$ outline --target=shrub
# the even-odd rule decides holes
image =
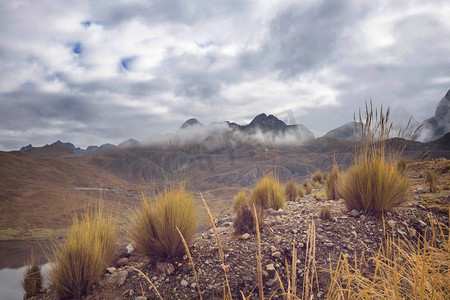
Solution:
[[[233,200],[233,210],[234,212],[238,212],[242,206],[246,205],[248,201],[248,197],[246,192],[244,190],[240,190],[235,196]]]
[[[406,170],[406,160],[402,158],[398,161],[396,166],[398,171],[402,174],[405,174]]]
[[[312,181],[315,182],[322,183],[322,172],[320,170],[316,170],[318,171],[315,171],[311,177]]]
[[[185,249],[183,245],[182,240],[177,230],[177,226],[188,244],[191,242],[196,229],[196,213],[194,207],[193,196],[185,190],[183,186],[165,191],[161,194],[157,196],[154,202],[150,203],[144,194],[142,197],[142,205],[141,210],[136,211],[132,221],[131,236],[138,252],[149,257],[152,262],[172,259],[185,253]]]
[[[360,112],[359,119],[361,126],[362,139],[358,146],[354,163],[344,175],[338,180],[338,194],[343,198],[348,209],[362,210],[372,213],[378,213],[389,209],[406,201],[410,186],[408,180],[396,170],[396,157],[400,157],[400,153],[392,152],[386,143],[386,139],[390,137],[391,131],[393,124],[388,122],[390,110],[388,109],[384,114],[382,107],[380,113],[366,104],[366,117],[364,122]]]
[[[307,180],[306,179],[303,183],[303,185],[305,189],[305,193],[306,195],[311,193],[313,188],[309,181]]]
[[[299,194],[303,192],[299,184],[298,185],[292,177],[290,180],[286,182],[285,187],[285,193],[288,201],[295,201],[295,200]]]
[[[314,189],[322,189],[323,187],[323,186],[320,182],[316,181],[314,184]]]
[[[333,218],[331,207],[329,205],[325,205],[320,208],[318,216],[320,219],[327,220],[332,220],[332,216]]]
[[[110,266],[114,257],[115,253],[116,236],[115,225],[111,217],[105,216],[101,209],[96,209],[95,212],[89,211],[84,214],[83,218],[74,217],[72,226],[69,230],[65,240],[60,244],[53,247],[52,252],[54,257],[50,259],[51,265],[49,272],[49,279],[55,289],[57,297],[65,299],[68,298],[79,298],[88,292],[93,283],[97,282],[106,267]]]
[[[285,194],[282,186],[276,178],[272,176],[264,176],[259,182],[250,194],[250,198],[249,203],[254,204],[263,208],[272,208],[276,210],[284,207],[285,199]]]
[[[43,276],[41,272],[41,269],[38,258],[32,252],[30,260],[25,268],[22,281],[22,286],[27,296],[35,296],[40,290],[42,286],[43,280]]]
[[[254,219],[253,208],[249,205],[244,205],[236,212],[236,216],[233,222],[233,227],[235,231],[234,234],[255,233],[256,231],[256,223]],[[256,208],[259,227],[261,228],[263,224],[264,216],[264,209],[260,206],[255,206]]]
[[[436,192],[438,191],[436,175],[430,170],[426,173],[426,177],[427,183],[428,183],[430,188],[430,192]]]
[[[332,170],[327,179],[325,183],[325,187],[327,198],[330,199],[336,200],[339,198],[337,192],[337,185],[339,178],[340,174],[338,165],[335,163]]]

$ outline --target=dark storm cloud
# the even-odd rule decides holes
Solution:
[[[346,43],[345,29],[353,25],[368,12],[369,7],[365,5],[355,5],[350,1],[317,1],[309,6],[300,4],[292,5],[280,11],[270,23],[269,36],[266,42],[262,44],[260,49],[242,53],[240,59],[242,67],[257,70],[266,69],[278,72],[280,79],[289,79],[303,73],[319,68],[336,60]]]
[[[25,129],[31,127],[36,127],[43,126],[53,120],[68,121],[75,121],[85,123],[91,122],[95,116],[95,110],[84,97],[77,97],[70,95],[47,93],[37,91],[32,87],[31,87],[11,93],[0,95],[0,127],[4,129]]]
[[[129,3],[130,2],[113,3],[109,0],[103,1],[104,0],[93,3],[92,8],[93,20],[108,26],[112,26],[136,18],[147,23],[154,24],[168,22],[191,24],[219,15],[230,15],[244,13],[249,7],[249,1],[233,0],[225,0],[215,1],[205,0],[195,1],[173,0],[158,0]]]

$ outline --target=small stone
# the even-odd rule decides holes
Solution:
[[[270,248],[271,252],[275,252],[276,251],[276,247],[272,245]]]
[[[128,275],[128,272],[125,270],[121,270],[123,271],[119,271],[117,274],[116,282],[118,286],[122,286],[125,282],[126,279]]]
[[[192,283],[191,286],[191,288],[195,289],[197,287],[196,283]]]
[[[281,252],[280,251],[276,251],[272,253],[272,257],[279,258],[281,256]]]
[[[183,260],[187,260],[188,258],[187,254],[186,256],[185,254],[183,257]]]
[[[275,282],[276,284],[278,280],[277,277],[275,277],[266,281],[265,280],[265,284],[268,286],[271,286],[275,284]]]
[[[131,243],[126,246],[127,252],[127,254],[131,254],[135,249],[133,245]]]
[[[399,229],[400,230],[397,230],[398,233],[404,236],[408,235],[406,234],[407,233],[403,231]]]
[[[278,235],[275,235],[274,239],[274,243],[277,244],[278,244],[282,241],[282,237]]]
[[[266,266],[266,270],[269,271],[275,271],[274,264],[267,264]]]
[[[181,285],[184,287],[188,286],[188,282],[187,281],[183,279],[181,282]]]
[[[360,214],[358,210],[354,209],[350,212],[350,216],[354,217],[358,217]]]
[[[128,258],[124,257],[122,258],[120,258],[117,262],[117,266],[120,268],[128,264],[129,260]]]
[[[168,275],[172,274],[175,270],[175,269],[173,265],[174,264],[162,262],[157,262],[156,264],[156,268],[160,273]]]
[[[409,228],[409,232],[412,237],[415,237],[417,232],[416,229],[412,228]]]
[[[326,247],[329,247],[330,248],[334,246],[335,245],[331,242],[328,242],[324,243]]]
[[[300,248],[304,248],[304,243],[299,243],[298,246]]]
[[[297,229],[293,229],[292,232],[293,234],[297,234],[298,232],[298,230]]]
[[[395,228],[394,227],[396,223],[394,220],[388,220],[387,223],[391,228]]]
[[[419,220],[420,225],[424,226],[424,227],[428,225],[423,221],[419,219],[418,222]]]
[[[242,235],[242,239],[246,240],[250,238],[250,235],[247,233],[246,233]]]
[[[110,267],[105,269],[111,274],[113,274],[116,270],[116,268],[114,267]]]
[[[134,299],[136,300],[147,300],[147,297],[143,296],[139,296]]]

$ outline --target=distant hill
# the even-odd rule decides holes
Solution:
[[[333,138],[339,140],[351,142],[357,141],[361,140],[362,136],[361,127],[361,123],[357,122],[349,122],[335,129],[329,131],[322,137],[327,138]]]

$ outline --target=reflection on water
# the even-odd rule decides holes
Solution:
[[[21,281],[24,271],[24,264],[29,260],[32,251],[41,258],[41,263],[45,263],[45,257],[43,254],[43,250],[47,245],[49,241],[0,241],[0,300],[13,300],[17,299],[22,300],[23,298],[24,292],[21,285]],[[42,265],[43,275],[48,270],[49,264]]]
[[[24,292],[22,288],[21,283],[25,267],[18,268],[6,268],[0,269],[0,300],[22,300],[23,298]],[[44,278],[49,268],[49,264],[48,263],[41,266],[41,269],[44,275]]]

